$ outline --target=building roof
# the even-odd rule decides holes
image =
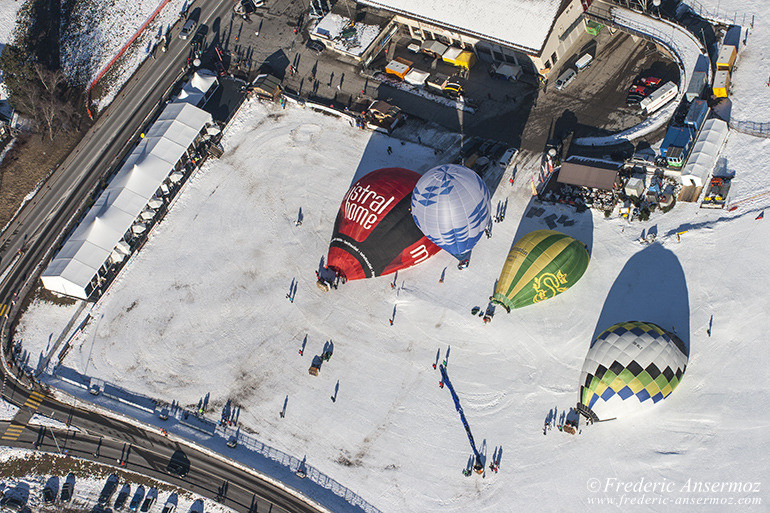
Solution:
[[[529,53],[539,53],[542,48],[560,9],[562,0],[517,0],[513,3],[509,0],[484,0],[480,3],[463,0],[360,0],[361,3],[414,18],[429,24],[449,29],[516,48]]]
[[[616,181],[621,164],[612,162],[572,157],[562,163],[558,178],[558,182],[574,185],[608,190],[613,188]]]
[[[206,124],[211,122],[211,115],[187,103],[172,103],[167,106],[103,192],[51,262],[41,277],[46,288],[67,295],[87,299],[85,289],[166,178],[173,170],[175,165]]]

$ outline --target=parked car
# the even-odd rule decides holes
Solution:
[[[646,88],[642,85],[632,85],[630,88],[626,98],[626,104],[629,105],[638,104],[643,98],[647,96]]]
[[[163,508],[161,513],[174,513],[177,505],[178,497],[176,493],[172,493],[167,500]]]
[[[130,494],[130,485],[125,484],[119,493],[114,504],[114,510],[119,511],[123,509]]]
[[[157,487],[151,487],[146,496],[140,508],[140,512],[145,513],[151,509],[155,502],[157,498]]]
[[[306,43],[306,47],[313,52],[317,54],[321,54],[324,50],[325,48],[324,44],[321,43],[317,41],[311,39]]]
[[[185,23],[179,35],[179,39],[186,40],[190,36],[197,25],[197,20],[190,18]]]
[[[116,489],[118,485],[118,476],[115,474],[111,474],[108,478],[99,496],[98,501],[98,505],[103,505],[107,504],[110,500]]]
[[[554,87],[558,90],[562,90],[566,87],[575,79],[577,75],[575,70],[570,68],[563,72],[557,80]]]
[[[511,161],[517,154],[519,150],[515,148],[508,148],[499,159],[498,163],[501,168],[505,169],[509,166]]]
[[[62,487],[60,498],[61,503],[68,503],[72,499],[74,488],[75,479],[73,474],[69,474]]]
[[[53,485],[50,481],[42,490],[42,497],[44,503],[52,503],[55,501],[58,490],[53,489]]]
[[[2,507],[3,511],[21,511],[24,507],[26,501],[21,497],[12,493],[4,495],[2,499],[0,499],[0,507]]]
[[[133,496],[129,505],[129,511],[136,512],[141,504],[144,498],[145,492],[144,486],[140,485],[136,490]]]

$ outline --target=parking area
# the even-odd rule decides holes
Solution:
[[[384,100],[399,107],[414,120],[436,123],[447,131],[494,140],[534,152],[541,152],[548,137],[572,134],[576,137],[605,135],[629,128],[643,120],[638,107],[625,105],[626,95],[635,78],[645,75],[653,75],[665,80],[679,81],[678,68],[668,55],[654,45],[621,32],[605,29],[595,36],[584,33],[575,46],[572,57],[560,61],[545,84],[539,84],[533,74],[526,74],[514,81],[492,78],[488,72],[491,63],[479,61],[470,70],[464,83],[465,93],[472,109],[464,109],[431,100],[430,95],[420,94],[373,79],[372,75],[396,56],[411,61],[415,68],[431,73],[454,74],[461,69],[427,55],[409,50],[411,39],[406,33],[398,32],[389,46],[363,74],[359,65],[326,49],[320,52],[307,47],[308,35],[315,22],[300,2],[260,7],[247,21],[232,12],[229,19],[218,20],[209,31],[206,43],[218,45],[226,61],[228,73],[250,80],[261,69],[281,77],[285,89],[297,95],[343,109],[361,96]],[[552,85],[564,70],[574,66],[576,60],[587,52],[593,56],[592,62],[564,90],[556,90]]]

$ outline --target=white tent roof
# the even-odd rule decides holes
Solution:
[[[209,90],[213,87],[216,89],[218,82],[216,75],[212,71],[205,69],[200,69],[195,72],[190,80],[184,85],[175,102],[180,102],[187,103],[198,106]]]
[[[80,298],[87,299],[85,288],[107,259],[164,180],[173,170],[174,166],[201,130],[213,120],[209,114],[187,103],[172,103],[167,106],[139,144],[128,157],[124,164],[52,261],[41,277],[45,287],[56,292]]]
[[[462,0],[361,0],[362,3],[421,20],[430,24],[448,28],[515,47],[530,53],[540,52],[555,20],[562,2],[558,0],[518,0],[514,2],[507,0],[485,0],[481,3]]]
[[[726,139],[728,132],[728,126],[726,122],[720,119],[714,118],[706,120],[706,121],[694,145],[689,158],[682,172],[682,182],[686,185],[702,186],[715,165],[720,150]]]

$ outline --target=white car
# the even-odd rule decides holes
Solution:
[[[576,77],[577,73],[574,69],[569,69],[562,73],[559,77],[555,83],[555,87],[557,90],[561,90],[568,86]]]
[[[511,161],[517,154],[519,150],[515,148],[508,148],[499,159],[498,163],[501,168],[505,169],[509,166]]]

